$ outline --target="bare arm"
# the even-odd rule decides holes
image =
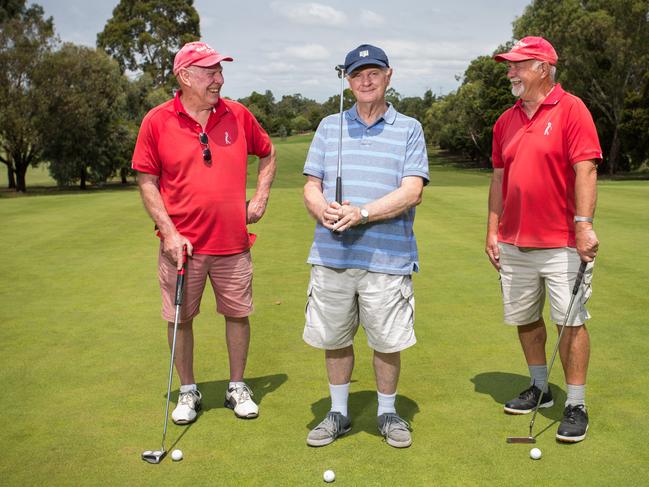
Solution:
[[[381,221],[393,218],[421,203],[423,190],[423,178],[416,176],[409,176],[402,179],[400,187],[384,196],[363,206],[369,213],[369,222]],[[341,205],[334,201],[330,203],[324,214],[325,220],[336,222],[331,228],[337,231],[344,231],[360,223],[361,219],[360,208],[351,205],[346,201]]]
[[[188,254],[192,256],[193,248],[191,242],[179,233],[170,218],[164,205],[159,189],[159,177],[151,174],[139,172],[137,180],[144,206],[152,219],[155,223],[162,237],[163,251],[167,256],[175,262],[179,270],[182,268],[182,249],[186,244]]]
[[[496,168],[493,172],[489,191],[488,210],[487,233],[486,237],[485,250],[491,263],[496,270],[500,270],[498,240],[497,236],[500,217],[502,213],[503,206],[502,195],[502,184],[504,168]]]
[[[271,146],[271,151],[268,156],[259,159],[258,179],[255,193],[247,206],[247,223],[255,223],[259,221],[265,213],[269,197],[270,191],[276,172],[276,155],[274,146]]]
[[[597,195],[597,167],[594,161],[593,160],[582,161],[574,165],[576,175],[575,186],[575,194],[576,216],[588,217],[593,218],[595,210]],[[599,243],[591,222],[575,222],[575,228],[576,248],[582,260],[586,262],[592,261],[597,254]]]

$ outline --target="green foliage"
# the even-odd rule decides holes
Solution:
[[[38,5],[32,5],[28,8],[24,8],[24,2],[7,2],[0,11],[5,19],[0,28],[0,108],[0,161],[7,165],[9,185],[19,191],[26,191],[25,173],[30,165],[36,165],[40,162],[41,148],[41,138],[34,123],[37,113],[37,109],[34,103],[34,90],[31,82],[35,70],[46,53],[51,49],[55,42],[53,23],[52,18],[44,19],[44,10]]]
[[[198,40],[200,36],[199,16],[193,5],[193,0],[120,0],[104,29],[97,37],[97,44],[117,60],[123,72],[127,70],[147,73],[156,87],[165,86],[169,89],[173,84],[173,62],[175,54],[185,43]]]
[[[559,55],[559,79],[567,89],[583,99],[591,110],[595,119],[605,153],[609,173],[631,169],[641,162],[628,156],[635,151],[631,140],[621,134],[623,121],[634,115],[625,114],[627,103],[635,104],[643,88],[643,78],[649,70],[649,3],[645,0],[569,0],[562,2],[550,0],[534,0],[514,23],[514,37],[520,38],[526,35],[542,35],[552,42]]]
[[[86,181],[103,184],[130,156],[132,137],[132,130],[126,122],[125,97],[125,80],[116,62],[102,51],[66,43],[59,51],[46,55],[34,75],[33,81],[38,109],[37,123],[41,133],[48,135],[43,138],[44,155],[50,160],[50,174],[61,185],[68,185],[79,180],[81,189],[85,189]]]
[[[25,9],[25,0],[3,0],[0,3],[0,24],[1,24],[10,19],[18,17]]]
[[[490,56],[482,56],[472,61],[465,73],[462,85],[457,91],[435,101],[427,110],[424,117],[425,131],[428,142],[438,145],[443,149],[462,154],[478,162],[485,167],[489,165],[492,143],[492,131],[493,125],[502,112],[512,104],[512,99],[504,65],[494,62]]]

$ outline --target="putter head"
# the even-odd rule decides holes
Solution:
[[[527,436],[529,437],[507,437],[507,443],[529,444],[533,444],[536,443],[536,439],[531,436]]]
[[[336,64],[335,69],[337,72],[339,78],[343,77],[344,75],[344,65],[337,65]]]
[[[152,464],[159,464],[166,455],[166,450],[154,450],[156,451],[146,450],[141,455],[142,460]]]

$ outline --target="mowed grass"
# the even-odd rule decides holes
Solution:
[[[592,424],[587,440],[572,447],[556,443],[554,437],[566,392],[558,362],[551,379],[558,404],[538,415],[536,429],[543,459],[529,460],[529,446],[505,444],[505,437],[526,435],[530,417],[504,416],[501,404],[527,385],[527,371],[514,330],[502,325],[498,277],[482,253],[489,173],[434,165],[416,220],[422,270],[415,278],[418,344],[404,353],[397,407],[413,426],[414,444],[406,450],[387,447],[375,430],[376,397],[370,354],[362,330],[357,337],[357,358],[350,400],[353,432],[327,447],[313,450],[305,445],[306,434],[329,409],[323,354],[301,342],[309,267],[305,264],[314,226],[302,205],[302,166],[310,137],[277,140],[279,169],[266,217],[250,229],[259,235],[254,251],[256,308],[247,374],[262,411],[257,420],[236,420],[222,402],[228,377],[222,318],[214,315],[214,299],[208,290],[196,326],[195,370],[205,401],[198,422],[189,427],[169,426],[167,447],[183,449],[186,458],[177,464],[168,459],[156,466],[141,462],[140,452],[160,446],[169,355],[161,317],[156,272],[157,241],[135,188],[0,199],[3,277],[0,283],[0,376],[2,383],[0,481],[1,485],[321,485],[323,470],[334,469],[337,485],[646,485],[647,467],[649,346],[647,338],[647,288],[649,220],[649,186],[648,182],[600,182],[596,228],[602,244],[596,268],[589,326],[593,348],[587,395]],[[254,188],[256,166],[251,166],[250,185]],[[174,378],[172,401],[177,398],[178,380]],[[548,348],[555,344],[552,331]]]

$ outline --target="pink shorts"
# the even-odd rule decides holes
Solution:
[[[248,317],[253,312],[252,297],[252,277],[253,273],[250,250],[242,253],[230,255],[208,255],[196,254],[192,257],[188,257],[183,298],[179,321],[183,322],[191,320],[200,313],[200,304],[207,278],[209,277],[216,301],[216,311],[225,316],[236,318]],[[177,269],[174,263],[165,256],[160,249],[158,264],[158,272],[162,298],[162,318],[169,322],[173,322],[175,317],[175,292],[177,276]]]

